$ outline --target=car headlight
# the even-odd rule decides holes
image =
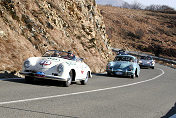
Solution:
[[[24,67],[27,68],[31,67],[30,66],[30,61],[25,61],[24,63]]]
[[[130,65],[129,67],[128,65],[128,71],[132,71],[134,69],[133,66],[134,65]]]
[[[140,59],[139,63],[143,63],[142,62]]]
[[[61,63],[57,68],[58,74],[61,75],[62,75],[63,71],[64,71],[64,67]]]

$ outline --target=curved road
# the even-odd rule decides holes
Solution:
[[[34,84],[26,84],[23,78],[19,79],[0,79],[0,114],[1,118],[64,118],[168,118],[176,114],[176,74],[176,70],[162,65],[156,64],[156,69],[142,69],[141,74],[139,78],[133,79],[121,77],[109,77],[104,74],[99,74],[93,75],[93,78],[91,78],[86,86],[74,83],[69,87],[63,87],[56,81],[38,81]]]

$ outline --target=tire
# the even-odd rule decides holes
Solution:
[[[134,79],[135,78],[135,74],[131,75],[131,78]]]
[[[154,69],[154,65],[153,67],[150,68]]]
[[[137,71],[137,69],[133,75],[131,75],[132,80],[133,79],[135,79]]]
[[[137,70],[135,72],[136,77],[138,78],[139,76]]]
[[[69,73],[69,77],[67,81],[64,82],[64,87],[69,87],[71,84],[73,76],[73,74],[72,69]]]
[[[87,72],[87,76],[86,76],[85,80],[81,80],[80,83],[81,81],[81,85],[86,85],[88,82],[89,76],[89,72]]]
[[[25,82],[28,83],[33,83],[34,82],[34,78],[29,76],[25,76]]]
[[[112,74],[108,72],[107,71],[107,76],[112,76]]]

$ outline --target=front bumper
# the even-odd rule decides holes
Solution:
[[[67,81],[67,79],[59,77],[60,76],[48,75],[38,73],[28,72],[21,72],[19,73],[25,76],[28,76],[40,79],[40,78],[43,79],[48,79],[62,81]]]
[[[106,70],[106,72],[114,75],[123,76],[129,76],[134,75],[134,72],[132,71],[124,70],[126,71],[122,70]]]
[[[154,67],[154,65],[152,64],[148,64],[140,63],[139,66],[142,67]]]

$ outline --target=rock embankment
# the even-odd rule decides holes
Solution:
[[[100,72],[104,71],[105,66],[109,57],[110,50],[109,49],[109,41],[106,34],[105,24],[104,26],[103,18],[99,12],[96,5],[95,0],[28,0],[0,0],[0,38],[0,70],[5,70],[16,71],[20,70],[22,65],[23,61],[29,57],[34,56],[40,56],[47,50],[55,49],[60,50],[72,50],[77,56],[85,58],[85,62],[90,66],[93,72]]]

